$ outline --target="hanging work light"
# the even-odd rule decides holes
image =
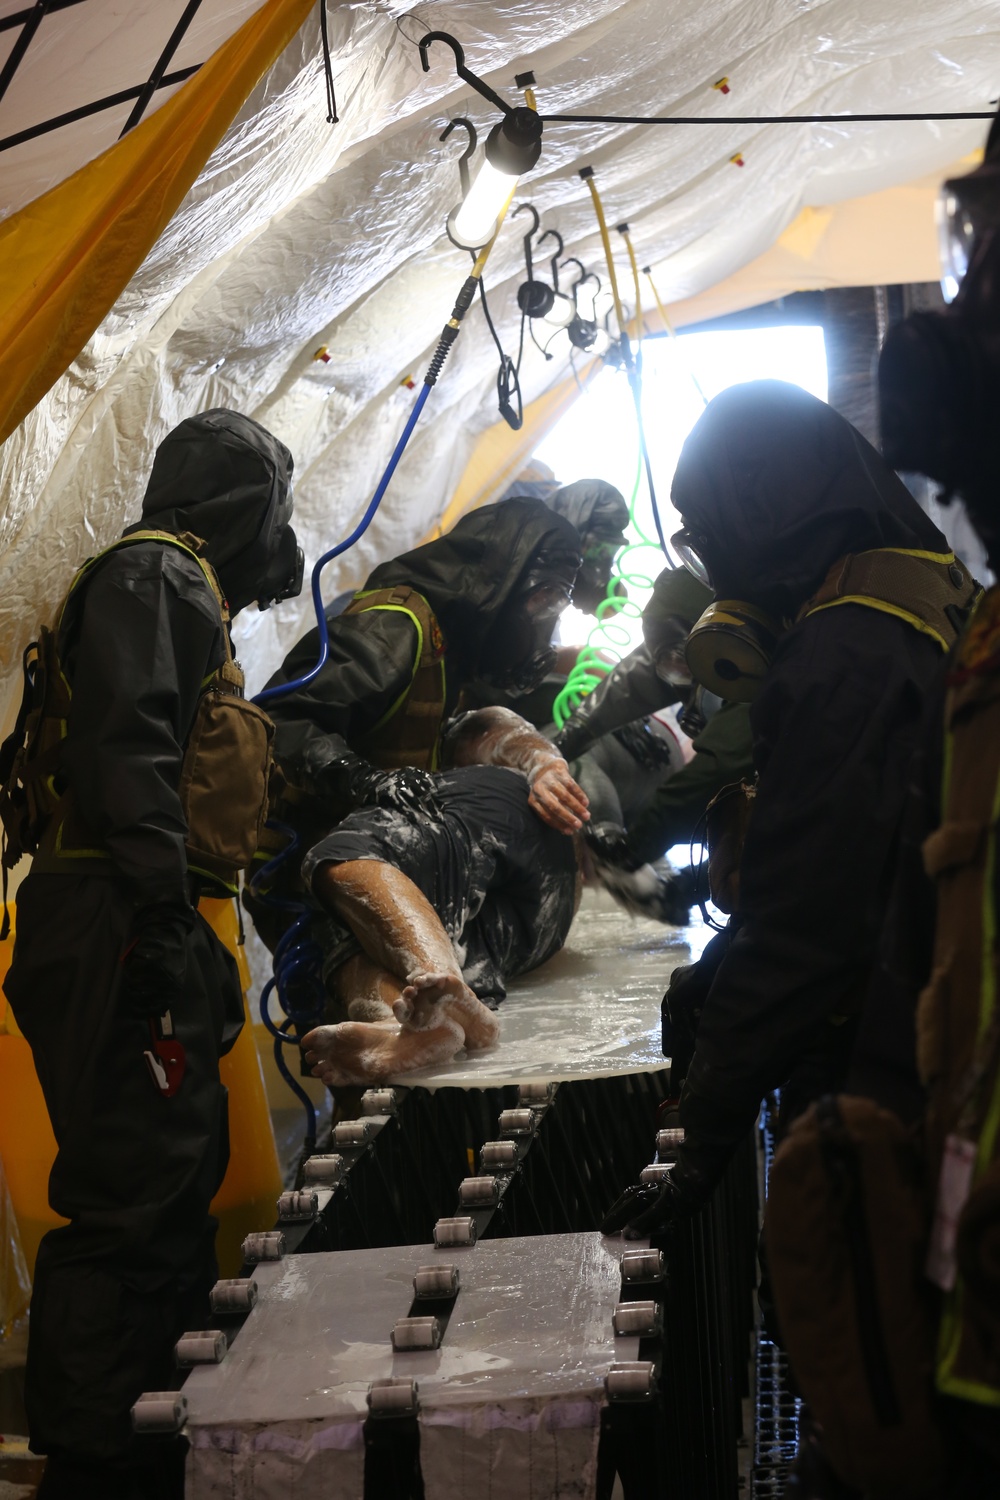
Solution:
[[[555,332],[567,327],[572,321],[575,315],[575,306],[574,299],[559,291],[559,258],[563,252],[564,246],[561,234],[556,229],[548,229],[540,236],[537,244],[539,248],[545,240],[551,238],[555,240],[558,247],[550,262],[552,279],[552,301],[548,310],[543,316],[544,323]]]
[[[461,204],[448,217],[448,232],[454,243],[464,248],[475,250],[487,244],[495,231],[498,220],[513,192],[518,178],[535,166],[541,153],[542,120],[535,110],[526,106],[512,107],[466,66],[463,48],[453,36],[443,31],[430,31],[419,41],[422,70],[429,71],[428,49],[436,40],[445,43],[453,51],[458,76],[503,112],[504,117],[490,132],[486,140],[485,159]]]

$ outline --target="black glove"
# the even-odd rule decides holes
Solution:
[[[122,971],[120,994],[123,1011],[134,1019],[147,1019],[163,1016],[184,994],[187,963],[188,938],[195,925],[196,913],[190,904],[179,899],[171,902],[158,902],[139,907],[134,914],[131,936],[121,956]]]
[[[627,872],[633,872],[645,862],[632,852],[625,829],[609,820],[593,825],[586,825],[584,829],[584,838],[587,845],[599,862]]]
[[[633,1186],[625,1190],[608,1211],[601,1223],[601,1233],[606,1234],[623,1233],[626,1239],[639,1239],[673,1233],[679,1225],[694,1217],[711,1195],[717,1180],[716,1175],[701,1172],[684,1161],[683,1153],[673,1165],[665,1183]]]
[[[410,812],[422,809],[434,810],[437,805],[435,796],[436,778],[430,773],[410,766],[392,771],[379,770],[358,757],[350,768],[349,779],[350,795],[357,806],[376,806],[394,812]]]
[[[574,760],[587,751],[594,743],[595,737],[586,722],[571,717],[554,738],[553,744],[567,762]]]

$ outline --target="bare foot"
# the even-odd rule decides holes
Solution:
[[[458,975],[443,972],[431,973],[411,973],[407,986],[393,1006],[393,1012],[406,1031],[420,1031],[440,1025],[445,1018],[462,1029],[467,1050],[480,1050],[493,1046],[498,1040],[500,1028],[497,1018],[474,994]]]
[[[391,1006],[375,996],[363,996],[356,997],[349,1002],[347,1009],[348,1015],[351,1021],[375,1023],[393,1021],[393,1012]]]
[[[464,1044],[464,1034],[458,1025],[442,1014],[436,1027],[418,1032],[402,1031],[395,1025],[348,1022],[316,1028],[301,1040],[312,1073],[328,1086],[364,1085],[380,1082],[397,1073],[448,1061]]]

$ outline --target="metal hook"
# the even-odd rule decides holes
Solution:
[[[471,121],[464,117],[456,117],[451,119],[445,129],[439,137],[439,141],[444,142],[450,135],[456,126],[463,126],[468,133],[469,142],[458,162],[463,198],[468,195],[470,184],[469,168],[467,164],[477,148],[478,138],[476,130]]]
[[[551,237],[557,241],[558,250],[551,260],[551,269],[553,288],[558,293],[558,259],[563,253],[564,247],[563,238],[557,229],[547,229],[539,238],[537,244],[539,248],[544,240]]]
[[[430,31],[423,36],[418,45],[423,71],[427,72],[430,68],[428,53],[429,47],[435,42],[442,42],[452,50],[457,74],[479,94],[490,101],[506,115],[512,113],[512,107],[466,66],[464,50],[456,38],[449,33],[442,31]]]
[[[514,209],[510,216],[512,218],[523,211],[528,211],[532,216],[533,222],[532,227],[523,238],[527,271],[527,278],[529,282],[533,280],[532,251],[532,239],[539,229],[540,225],[539,215],[533,204],[524,201]]]

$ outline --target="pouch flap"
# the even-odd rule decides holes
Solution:
[[[987,831],[979,822],[969,821],[947,821],[925,839],[922,846],[923,863],[927,875],[933,878],[947,870],[973,863],[981,850]]]

